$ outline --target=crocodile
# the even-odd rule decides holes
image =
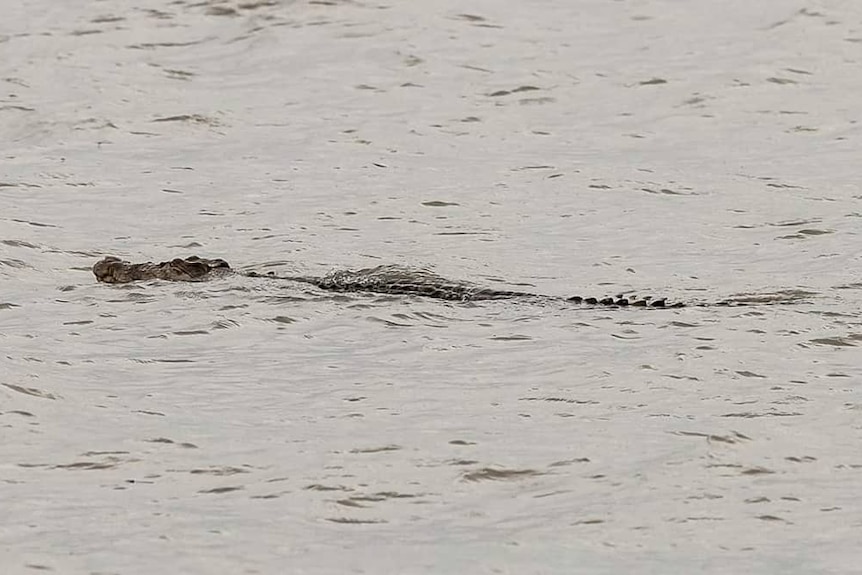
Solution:
[[[156,263],[131,263],[114,256],[108,256],[93,265],[93,273],[98,281],[111,284],[122,284],[140,280],[160,280],[194,282],[204,281],[237,273],[245,276],[277,279],[309,284],[323,290],[341,292],[365,292],[389,294],[417,295],[452,301],[477,301],[519,298],[549,298],[553,297],[522,291],[501,290],[478,286],[467,282],[449,280],[426,270],[417,270],[395,265],[385,265],[357,270],[338,270],[321,277],[305,276],[280,276],[272,273],[240,272],[232,268],[224,259],[207,259],[194,256]],[[668,303],[666,298],[643,297],[619,295],[615,297],[589,297],[575,296],[559,298],[572,303],[597,306],[661,308],[684,307],[682,302]]]

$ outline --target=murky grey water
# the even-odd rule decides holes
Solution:
[[[862,474],[862,323],[860,141],[862,6],[851,2],[494,1],[419,3],[311,2],[38,2],[4,5],[0,31],[0,522],[2,573],[478,573],[859,572]],[[106,253],[140,261],[192,254],[224,258],[240,268],[316,274],[335,268],[401,263],[495,287],[558,295],[651,292],[686,301],[715,301],[738,294],[811,292],[802,303],[734,308],[698,307],[662,311],[589,309],[556,302],[451,303],[410,297],[328,293],[272,280],[234,277],[203,284],[143,283],[119,287],[96,284],[88,268]]]

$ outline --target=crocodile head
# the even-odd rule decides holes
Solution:
[[[108,256],[97,262],[93,267],[93,272],[98,281],[109,283],[123,283],[132,280],[124,278],[123,270],[131,264],[113,256]]]
[[[108,256],[96,263],[93,268],[93,272],[98,281],[109,283],[126,283],[137,280],[148,280],[157,279],[173,281],[199,281],[208,279],[213,271],[230,272],[231,268],[227,262],[221,259],[206,259],[193,256],[186,258],[176,258],[172,260],[155,264],[150,262],[139,264],[130,263],[113,256]]]

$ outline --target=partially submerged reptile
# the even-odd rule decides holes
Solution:
[[[245,276],[281,279],[313,285],[324,290],[344,292],[368,292],[390,294],[418,295],[447,300],[462,301],[492,300],[525,297],[549,297],[527,292],[499,290],[477,286],[469,283],[449,280],[423,270],[414,270],[398,266],[387,265],[353,271],[334,271],[322,277],[298,276],[277,276],[273,274],[259,274],[255,272],[236,272],[224,259],[206,259],[195,256],[157,263],[130,263],[110,255],[93,265],[93,271],[98,281],[109,283],[127,283],[138,280],[202,281],[234,273],[240,273]],[[684,307],[683,303],[669,303],[663,298],[621,296],[601,298],[574,296],[561,299],[578,304],[609,306],[631,306],[655,308]]]

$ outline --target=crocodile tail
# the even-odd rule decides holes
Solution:
[[[566,300],[577,304],[623,307],[630,306],[637,307],[660,308],[667,308],[684,307],[684,304],[680,302],[674,303],[668,303],[666,298],[654,299],[651,297],[639,297],[635,296],[625,297],[621,295],[614,297],[607,297],[603,298],[572,296]]]

